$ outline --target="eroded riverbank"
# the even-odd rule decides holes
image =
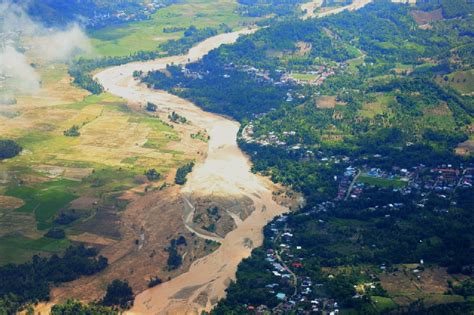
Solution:
[[[200,59],[211,50],[223,44],[234,42],[241,35],[253,32],[253,29],[224,34],[213,37],[192,48],[187,55],[163,58],[148,62],[138,62],[107,69],[95,76],[108,92],[124,98],[130,102],[141,103],[152,102],[158,106],[158,111],[164,113],[174,111],[184,116],[194,124],[206,130],[210,137],[207,155],[203,163],[197,163],[181,193],[187,196],[211,198],[215,197],[232,199],[249,198],[253,201],[255,210],[243,221],[236,220],[236,228],[220,240],[221,246],[208,256],[197,260],[191,265],[188,271],[156,287],[144,291],[136,297],[135,304],[130,313],[137,314],[196,314],[204,310],[209,310],[220,298],[224,297],[226,288],[235,275],[238,265],[242,259],[250,255],[252,249],[263,242],[262,228],[273,218],[289,210],[276,203],[272,197],[271,183],[265,179],[251,173],[248,159],[238,147],[236,140],[239,124],[227,118],[203,111],[192,103],[163,91],[151,90],[142,85],[133,78],[133,72],[137,70],[144,72],[163,69],[170,63],[183,64]]]

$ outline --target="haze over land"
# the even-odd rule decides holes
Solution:
[[[78,24],[67,25],[62,29],[47,28],[37,22],[32,20],[21,6],[8,1],[3,1],[0,5],[0,76],[4,78],[6,77],[16,82],[14,88],[17,92],[28,93],[39,91],[41,79],[32,64],[36,62],[43,63],[49,63],[68,62],[79,53],[91,52],[91,48],[89,40]]]

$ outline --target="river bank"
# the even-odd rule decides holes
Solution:
[[[254,205],[254,211],[244,220],[235,222],[237,227],[220,240],[220,247],[209,255],[195,261],[188,271],[156,287],[147,290],[137,295],[134,307],[130,310],[129,314],[159,314],[163,313],[188,314],[198,314],[203,310],[209,311],[216,302],[225,296],[225,290],[230,281],[234,279],[237,267],[241,260],[249,256],[253,248],[261,245],[263,240],[262,229],[271,219],[288,211],[288,209],[274,202],[270,182],[250,172],[250,163],[238,146],[236,141],[239,124],[225,117],[203,111],[192,103],[163,91],[148,89],[133,78],[133,72],[138,70],[144,72],[163,69],[170,63],[181,64],[196,61],[218,46],[234,42],[240,35],[252,33],[254,30],[249,29],[241,31],[219,35],[208,39],[191,49],[187,55],[163,58],[148,62],[140,62],[107,69],[97,74],[96,78],[109,93],[122,97],[130,102],[141,103],[152,102],[158,106],[158,112],[163,113],[174,111],[185,117],[200,128],[205,129],[210,137],[207,155],[203,163],[197,164],[181,191],[183,195],[210,198],[216,197],[233,199],[250,198]]]

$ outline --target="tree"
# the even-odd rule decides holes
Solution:
[[[169,256],[167,262],[169,269],[172,270],[176,269],[180,267],[182,263],[182,257],[178,252],[176,247],[174,246],[173,246],[169,248]]]
[[[133,304],[134,296],[133,291],[127,281],[123,281],[118,279],[114,279],[112,283],[108,285],[106,294],[102,300],[100,304],[107,306],[118,306],[123,309],[129,309]]]
[[[93,304],[84,304],[80,302],[75,300],[70,299],[64,304],[58,304],[53,306],[51,310],[51,315],[114,315],[119,313],[107,307],[99,305]]]
[[[184,185],[185,184],[187,180],[186,178],[187,174],[191,172],[194,166],[194,162],[191,162],[187,164],[179,168],[178,168],[175,179],[175,183],[180,185]]]
[[[80,126],[74,125],[72,127],[68,129],[63,132],[64,136],[71,137],[76,137],[80,136],[79,127]]]
[[[150,279],[148,283],[148,287],[151,288],[162,283],[162,279],[158,277],[154,277],[150,278]]]
[[[0,160],[6,159],[14,157],[19,154],[22,150],[22,147],[12,140],[0,140]]]
[[[47,301],[50,297],[49,293],[51,284],[58,284],[71,281],[76,279],[83,275],[91,275],[104,269],[108,265],[107,258],[101,256],[97,257],[97,250],[93,248],[87,248],[83,245],[67,248],[62,258],[56,255],[46,258],[35,255],[30,262],[18,265],[10,264],[0,267],[0,314],[2,314],[2,303],[7,305],[9,309],[14,310],[10,313],[15,313],[19,307],[31,302],[38,301]]]
[[[60,228],[52,228],[44,235],[47,237],[57,239],[64,239],[66,235],[64,230]]]
[[[153,168],[154,169],[150,169],[145,172],[145,176],[146,176],[148,180],[152,181],[159,180],[161,176],[161,174]]]
[[[156,112],[157,108],[157,105],[154,104],[150,102],[147,102],[146,109],[147,111],[152,112]]]

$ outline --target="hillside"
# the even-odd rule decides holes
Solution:
[[[68,1],[52,0],[42,1],[34,1],[14,0],[13,2],[25,8],[29,15],[37,21],[49,26],[61,27],[73,22],[78,22],[83,24],[90,28],[95,28],[136,21],[147,19],[158,9],[174,2],[165,0],[161,1],[146,2],[138,0],[128,1],[87,0],[85,1],[78,0]]]
[[[148,86],[167,90],[191,100],[203,108],[232,116],[242,122],[240,145],[253,159],[253,170],[304,193],[308,204],[299,212],[277,220],[267,228],[264,250],[255,251],[253,258],[241,265],[236,284],[229,288],[227,297],[216,310],[216,314],[228,311],[245,313],[248,309],[315,310],[351,309],[361,313],[398,309],[402,311],[464,301],[458,292],[472,283],[472,255],[461,254],[472,251],[471,213],[467,197],[472,191],[472,159],[467,151],[463,157],[455,155],[456,146],[472,137],[473,96],[465,93],[468,77],[456,79],[455,74],[472,70],[472,18],[431,20],[428,27],[415,21],[412,14],[427,7],[412,8],[396,4],[376,3],[354,12],[347,12],[317,20],[285,20],[239,40],[236,44],[215,50],[199,62],[182,67],[169,65],[166,72],[152,72],[142,78]],[[397,270],[417,275],[421,267],[421,295],[409,298],[414,279],[395,276]],[[459,220],[443,217],[443,213],[455,213]],[[408,283],[397,292],[395,281]],[[404,253],[393,258],[389,253]]]

